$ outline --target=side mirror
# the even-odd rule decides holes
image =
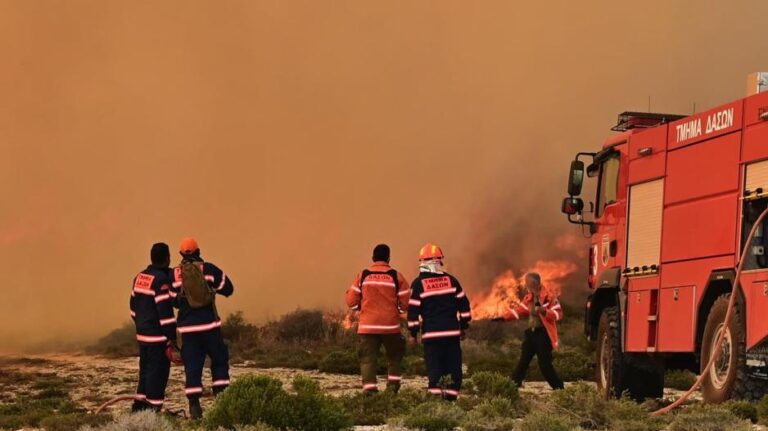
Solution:
[[[569,215],[569,216],[578,214],[582,212],[584,204],[581,198],[575,197],[567,197],[563,199],[561,210],[564,214]]]
[[[581,194],[584,177],[584,163],[579,160],[573,160],[571,163],[568,184],[568,194],[571,196],[577,196]]]

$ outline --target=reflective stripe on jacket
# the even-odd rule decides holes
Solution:
[[[539,295],[539,303],[543,310],[539,315],[542,323],[550,339],[553,349],[558,349],[559,345],[557,326],[556,322],[562,319],[563,315],[563,310],[558,300],[543,289]],[[503,316],[505,320],[517,320],[526,319],[530,316],[530,312],[534,307],[533,295],[529,292],[520,303],[515,306],[510,307],[504,312]]]
[[[398,272],[394,271],[390,265],[385,262],[375,262],[371,267],[357,275],[346,292],[346,304],[352,310],[360,312],[358,327],[358,334],[391,334],[400,332],[401,314],[407,310],[410,290],[407,280]],[[397,284],[392,277],[396,272]]]

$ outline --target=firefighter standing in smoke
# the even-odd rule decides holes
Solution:
[[[130,313],[136,328],[136,336],[139,346],[139,382],[132,411],[151,410],[159,411],[163,406],[170,369],[170,362],[165,350],[175,347],[176,337],[176,321],[170,299],[169,288],[171,283],[170,254],[168,244],[156,243],[151,248],[151,264],[134,278],[130,302]]]
[[[519,304],[506,310],[503,316],[504,320],[526,320],[529,327],[525,330],[520,359],[513,376],[514,381],[520,388],[526,375],[530,362],[534,356],[538,356],[538,364],[543,375],[553,389],[563,389],[563,384],[552,364],[552,351],[558,349],[557,321],[561,320],[563,316],[562,308],[556,297],[549,292],[541,283],[541,278],[538,273],[532,272],[525,275],[524,284],[528,292]]]
[[[449,400],[456,400],[462,385],[462,354],[460,342],[469,326],[471,320],[470,303],[458,280],[444,271],[443,264],[444,255],[439,247],[428,243],[419,252],[420,264],[419,268],[420,274],[413,282],[408,311],[408,326],[414,343],[420,329],[428,376],[428,391],[435,395],[440,395]],[[446,376],[450,376],[450,382],[442,388],[442,379]]]
[[[221,322],[216,309],[215,300],[216,295],[231,296],[234,290],[232,282],[221,269],[212,263],[203,261],[197,241],[191,238],[182,240],[180,248],[182,259],[181,265],[174,269],[174,279],[170,292],[171,296],[175,298],[175,306],[179,307],[178,322],[178,331],[182,337],[182,348],[181,355],[184,363],[186,376],[185,393],[188,399],[190,415],[194,420],[202,417],[202,410],[199,399],[203,391],[202,376],[206,355],[211,359],[212,386],[214,395],[218,395],[230,384],[229,373],[229,354],[220,330]]]
[[[378,244],[373,251],[373,265],[359,273],[346,292],[346,304],[352,310],[360,312],[358,327],[360,342],[359,354],[363,388],[364,392],[378,392],[376,369],[381,346],[385,348],[388,366],[387,390],[398,392],[401,382],[401,365],[405,351],[405,339],[401,332],[401,314],[405,312],[408,305],[409,287],[407,280],[398,272],[390,266],[390,248],[385,244]]]

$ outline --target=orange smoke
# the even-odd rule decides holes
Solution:
[[[528,272],[536,272],[541,275],[543,287],[555,296],[559,296],[562,290],[562,280],[577,270],[577,265],[571,262],[558,260],[552,261],[539,260],[531,267],[517,275],[510,269],[495,278],[491,288],[487,293],[476,295],[473,301],[473,319],[480,320],[500,316],[505,308],[520,302],[524,289],[522,277]]]

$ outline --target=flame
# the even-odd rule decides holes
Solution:
[[[495,278],[490,290],[484,294],[476,295],[473,301],[473,319],[480,320],[501,316],[505,308],[518,304],[524,293],[524,289],[522,277],[528,272],[536,272],[540,274],[542,279],[542,284],[552,295],[559,296],[562,290],[562,283],[563,279],[577,270],[577,266],[572,262],[557,260],[553,261],[538,261],[531,267],[517,275],[510,268]]]

